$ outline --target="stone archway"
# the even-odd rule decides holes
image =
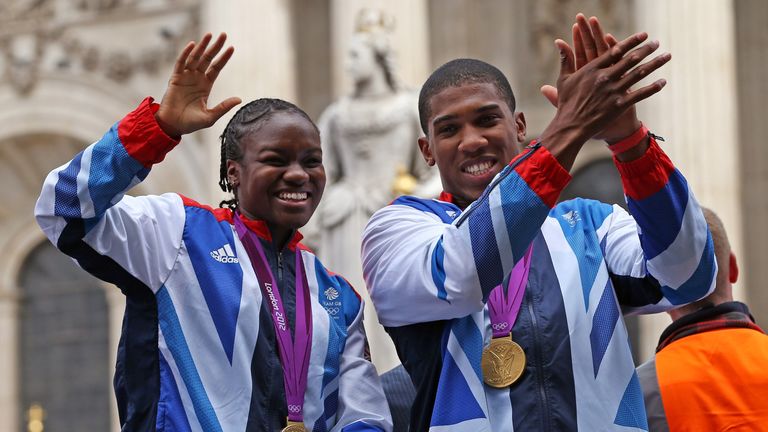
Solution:
[[[19,334],[18,339],[20,407],[21,431],[27,431],[29,423],[35,418],[34,406],[42,408],[42,419],[46,430],[109,431],[111,390],[109,384],[111,367],[109,363],[109,312],[106,296],[100,282],[77,267],[70,259],[59,252],[48,241],[38,245],[28,256],[21,270],[19,280]]]

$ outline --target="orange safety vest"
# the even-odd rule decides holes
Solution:
[[[671,431],[768,431],[768,335],[749,328],[724,328],[686,336],[669,344],[656,354],[655,363],[659,389],[667,422]]]

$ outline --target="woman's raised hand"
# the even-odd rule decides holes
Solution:
[[[189,42],[178,56],[166,90],[155,116],[161,128],[170,136],[178,137],[211,126],[223,115],[242,101],[236,97],[231,97],[208,109],[208,99],[214,82],[234,52],[234,48],[230,46],[222,52],[226,39],[226,34],[221,33],[213,44],[209,46],[213,36],[208,32],[197,42]]]

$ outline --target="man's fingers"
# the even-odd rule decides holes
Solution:
[[[590,61],[599,56],[598,52],[596,42],[586,18],[581,12],[576,17],[576,22],[579,28],[579,31],[584,48],[587,60]]]
[[[607,33],[604,38],[609,47],[612,47],[618,44],[618,40],[612,35],[613,34]]]
[[[558,50],[560,54],[560,60],[561,66],[559,80],[564,78],[569,75],[575,72],[575,63],[573,50],[571,48],[566,42],[561,39],[557,39],[555,42],[555,45]]]
[[[575,61],[576,69],[579,69],[583,66],[588,62],[585,51],[583,41],[582,41],[579,27],[577,23],[574,23],[572,27],[572,38],[574,46],[575,57]]]
[[[549,85],[545,85],[540,88],[541,93],[556,109],[558,106],[558,93],[557,89],[553,86]]]
[[[213,62],[207,70],[205,74],[208,80],[212,82],[216,80],[219,74],[224,67],[232,56],[234,52],[234,47],[230,46],[217,58]]]
[[[201,72],[205,72],[208,67],[222,48],[223,47],[227,37],[225,33],[221,33],[217,38],[215,42],[202,54],[202,58],[197,66],[197,70]]]
[[[598,19],[593,16],[588,21],[591,30],[596,44],[598,56],[607,51],[611,46],[606,42],[606,38],[603,30]]]
[[[656,57],[650,61],[635,68],[623,76],[618,83],[619,89],[626,90],[667,63],[671,58],[671,54],[665,53]]]
[[[660,91],[667,83],[665,79],[659,79],[653,83],[633,91],[627,92],[622,98],[618,99],[616,104],[618,109],[625,109],[647,98]]]
[[[187,59],[190,53],[196,45],[194,41],[189,41],[178,56],[174,66],[173,73],[182,73],[186,65]]]
[[[197,66],[201,59],[204,52],[212,37],[212,33],[206,33],[197,44],[190,54],[185,67],[189,70],[193,70],[197,68]]]
[[[644,32],[636,33],[625,39],[619,42],[596,60],[596,67],[606,67],[618,61],[628,52],[639,45],[647,39],[648,35]]]
[[[659,41],[653,41],[634,50],[627,54],[613,66],[607,69],[608,75],[614,77],[620,77],[626,74],[647,57],[659,47]]]

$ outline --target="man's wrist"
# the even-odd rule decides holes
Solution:
[[[612,143],[608,142],[608,147],[614,155],[622,154],[635,147],[641,143],[648,137],[649,131],[641,122],[639,126],[631,135]]]

